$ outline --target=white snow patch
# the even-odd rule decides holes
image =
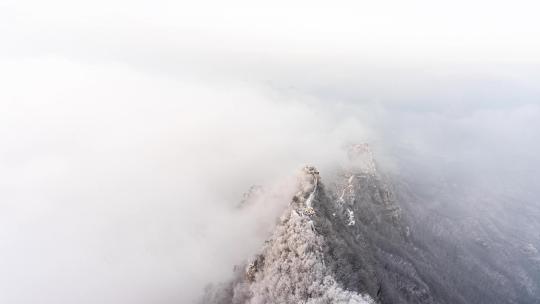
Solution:
[[[352,210],[348,209],[347,208],[349,220],[348,222],[348,226],[352,226],[355,225],[355,221],[354,212]]]
[[[312,203],[316,193],[318,184],[318,180],[315,178],[314,186],[313,190],[310,194],[305,204],[306,204],[307,208],[312,208]]]

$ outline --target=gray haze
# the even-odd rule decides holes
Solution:
[[[506,211],[538,206],[540,169],[540,23],[535,2],[479,1],[473,6],[461,0],[441,8],[427,1],[384,1],[380,4],[335,3],[331,6],[307,2],[257,7],[249,3],[201,3],[197,5],[175,1],[6,1],[0,2],[0,266],[0,303],[189,303],[198,297],[206,283],[227,278],[233,266],[257,251],[293,192],[288,181],[305,164],[314,164],[323,172],[344,160],[343,147],[352,142],[370,142],[384,170],[427,185],[441,181],[466,184],[473,191],[489,191],[489,195],[510,194],[523,205],[500,207],[502,222]],[[235,207],[252,184],[268,187],[268,205],[239,212]],[[525,223],[508,222],[524,229]]]

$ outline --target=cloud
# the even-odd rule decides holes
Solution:
[[[532,186],[531,177],[538,176],[539,85],[538,62],[533,8],[516,23],[500,24],[498,15],[521,16],[521,12],[503,12],[504,5],[494,5],[485,26],[496,25],[491,31],[471,24],[477,21],[470,16],[456,29],[454,19],[462,12],[422,14],[423,2],[406,8],[396,3],[396,11],[377,5],[349,8],[337,5],[332,8],[313,4],[313,14],[306,13],[307,4],[239,9],[216,3],[194,6],[164,1],[157,3],[94,2],[87,4],[70,2],[8,1],[0,9],[0,32],[5,42],[0,54],[0,80],[4,85],[0,93],[0,222],[0,301],[12,303],[187,303],[197,297],[205,283],[227,277],[232,266],[256,250],[279,211],[287,203],[289,179],[305,163],[316,165],[323,173],[341,161],[343,144],[368,140],[375,145],[382,166],[424,171],[434,168],[444,172],[458,164],[466,174],[501,168]],[[273,191],[268,206],[239,213],[233,208],[252,184],[262,184]],[[515,45],[501,42],[508,36],[515,37]]]
[[[297,99],[277,98],[262,88],[238,82],[221,83],[187,78],[173,78],[145,74],[125,66],[79,63],[60,58],[47,57],[3,63],[5,80],[15,84],[2,92],[8,110],[1,113],[1,139],[6,148],[1,153],[2,217],[2,259],[6,273],[1,277],[4,301],[27,303],[42,299],[47,302],[135,303],[188,301],[200,293],[205,283],[227,275],[231,268],[259,246],[273,222],[293,192],[281,182],[307,162],[324,165],[338,158],[341,141],[352,135],[361,136],[364,130],[335,122],[319,109],[314,109]],[[257,182],[271,189],[276,188],[264,209],[237,214],[233,209],[249,187]]]

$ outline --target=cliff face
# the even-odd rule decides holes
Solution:
[[[201,302],[207,304],[318,303],[534,303],[535,293],[519,297],[519,286],[510,286],[503,283],[512,279],[511,275],[497,274],[498,269],[493,263],[481,261],[483,257],[490,259],[494,255],[473,253],[456,238],[436,236],[436,227],[443,227],[448,235],[460,232],[461,222],[446,225],[427,220],[421,216],[422,199],[402,183],[392,182],[378,171],[368,145],[355,145],[349,150],[350,165],[339,173],[336,179],[326,184],[314,167],[305,167],[299,175],[297,183],[298,191],[291,199],[289,206],[284,212],[272,234],[255,257],[234,269],[235,275],[232,281],[208,287]]]
[[[336,235],[347,226],[339,220],[338,210],[328,195],[316,169],[312,167],[305,167],[298,179],[298,191],[291,201],[290,205],[281,217],[275,230],[260,252],[246,265],[235,269],[236,278],[231,282],[207,289],[202,303],[357,303],[374,303],[370,296],[359,293],[361,288],[347,289],[340,280],[343,271],[354,273],[353,269],[363,269],[369,265],[368,261],[354,261],[338,260],[343,253],[339,249],[348,247],[344,240],[337,239]],[[373,289],[375,285],[369,281],[370,274],[359,275],[354,278],[362,286],[369,286]]]
[[[304,167],[298,178],[298,191],[291,201],[289,206],[280,219],[277,227],[260,252],[245,265],[236,267],[234,281],[210,287],[206,291],[201,303],[364,303],[374,303],[383,296],[383,286],[378,278],[378,262],[372,242],[377,238],[405,239],[406,233],[400,222],[400,210],[393,202],[391,192],[378,175],[368,146],[353,146],[349,155],[354,164],[347,171],[343,171],[333,187],[327,187],[322,181],[318,171],[313,167]],[[376,238],[367,237],[368,230],[382,230]],[[409,294],[422,293],[410,288]]]

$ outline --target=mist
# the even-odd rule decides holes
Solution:
[[[464,2],[442,11],[419,0],[408,6],[388,1],[389,6],[345,3],[331,7],[308,3],[251,8],[247,3],[223,4],[214,3],[140,2],[5,1],[0,6],[0,80],[3,85],[0,91],[0,303],[191,303],[200,296],[205,285],[228,278],[232,267],[257,251],[294,192],[291,181],[304,164],[315,165],[323,175],[344,161],[346,144],[369,141],[383,170],[423,184],[433,184],[441,180],[466,184],[474,191],[489,188],[492,194],[511,193],[532,208],[537,208],[540,149],[540,35],[533,2],[509,6],[505,1],[470,7]],[[254,184],[266,188],[264,203],[240,211],[237,207],[243,195]]]

